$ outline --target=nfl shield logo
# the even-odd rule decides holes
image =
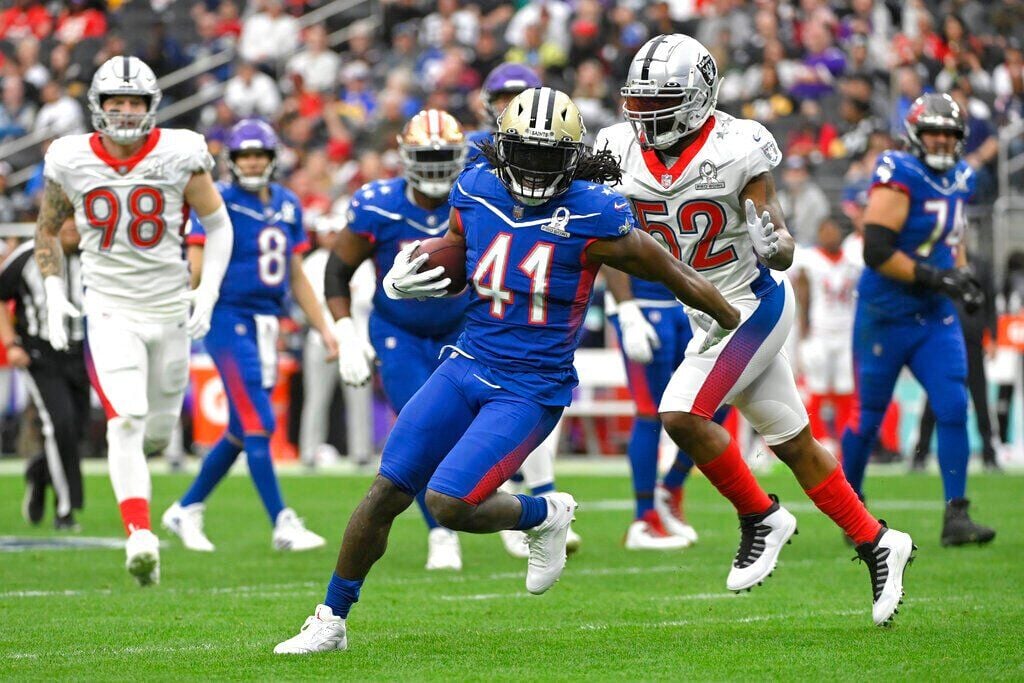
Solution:
[[[672,185],[673,181],[671,174],[666,174],[661,175],[661,183],[663,187],[667,189]]]
[[[518,220],[522,218],[524,211],[523,207],[518,205],[513,206],[512,214],[514,219]]]

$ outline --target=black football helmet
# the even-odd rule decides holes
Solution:
[[[905,129],[911,151],[929,167],[938,171],[945,171],[955,166],[963,155],[966,124],[959,105],[947,94],[928,93],[917,98],[912,104],[904,121]],[[921,139],[921,133],[930,131],[950,131],[959,139],[952,155],[932,153],[926,149]]]

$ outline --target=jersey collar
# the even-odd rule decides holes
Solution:
[[[684,149],[682,154],[671,167],[667,169],[654,149],[647,149],[643,151],[643,159],[650,174],[663,188],[667,188],[674,184],[686,169],[695,156],[700,152],[710,135],[715,125],[716,117],[712,115],[702,126],[698,135],[691,144]]]
[[[89,140],[91,148],[96,156],[121,175],[128,173],[152,151],[160,139],[160,128],[154,128],[149,134],[144,143],[131,157],[124,159],[113,157],[106,149],[103,144],[99,133],[93,133]]]

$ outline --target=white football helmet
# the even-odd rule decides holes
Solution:
[[[95,130],[109,137],[118,144],[129,144],[147,136],[156,124],[156,111],[162,95],[155,75],[151,68],[138,58],[129,56],[115,56],[104,63],[93,77],[87,96],[93,126]],[[144,114],[131,114],[114,111],[108,113],[102,109],[102,103],[108,96],[129,95],[142,97],[148,101],[148,111]]]
[[[715,109],[720,83],[716,61],[701,43],[684,34],[659,35],[641,46],[630,65],[626,84],[619,92],[624,99],[623,110],[625,117],[632,125],[642,148],[667,149],[687,135],[699,129],[708,119]]]

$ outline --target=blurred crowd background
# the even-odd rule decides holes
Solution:
[[[6,0],[0,4],[0,224],[34,220],[42,184],[41,156],[51,138],[92,129],[83,102],[93,71],[109,57],[126,52],[143,58],[163,79],[162,126],[187,127],[203,132],[216,158],[231,125],[242,117],[259,116],[274,124],[283,141],[279,179],[301,197],[309,231],[341,218],[347,197],[365,182],[400,173],[395,137],[407,119],[425,106],[449,110],[468,130],[487,127],[478,89],[489,71],[504,60],[533,66],[546,84],[568,91],[583,112],[591,141],[598,129],[621,120],[619,91],[632,55],[652,35],[676,32],[691,34],[711,49],[724,76],[718,108],[766,123],[786,156],[776,176],[790,228],[800,243],[813,243],[821,221],[836,217],[848,232],[858,229],[876,154],[898,143],[909,102],[925,91],[949,92],[967,113],[966,159],[982,177],[972,216],[973,256],[1002,312],[1019,310],[1024,299],[1024,257],[998,228],[999,215],[1024,217],[1008,200],[1024,191],[1024,172],[1006,161],[1024,153],[1024,0],[796,0],[548,0],[508,2],[493,0],[340,0],[202,0],[75,0],[60,2]],[[607,342],[599,305],[590,314],[591,346]]]

